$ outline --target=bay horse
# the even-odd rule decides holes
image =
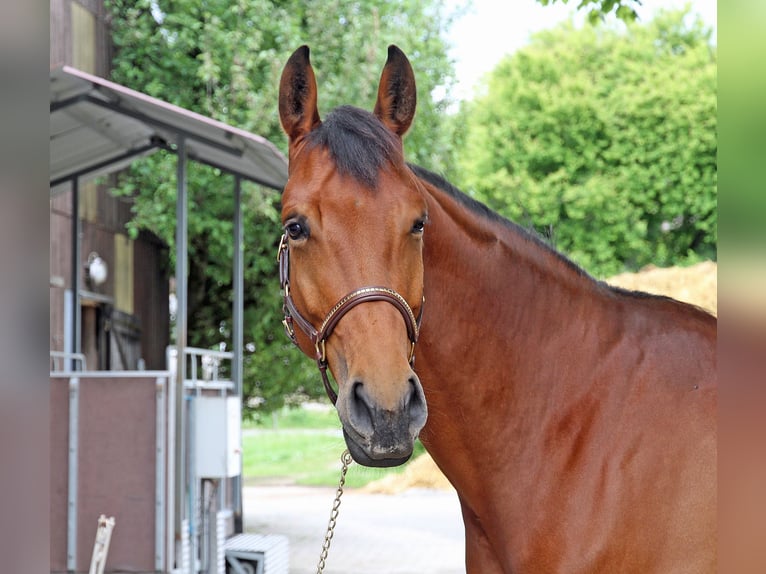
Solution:
[[[457,491],[465,524],[467,573],[712,573],[716,567],[716,318],[696,307],[664,297],[618,289],[598,281],[529,232],[467,197],[438,175],[404,161],[402,138],[413,121],[416,104],[415,76],[406,55],[394,45],[389,48],[372,114],[351,106],[339,106],[322,121],[317,108],[317,85],[306,45],[288,59],[280,79],[279,116],[289,140],[289,177],[282,196],[283,235],[279,255],[287,335],[317,363],[340,419],[348,448],[355,461],[368,466],[392,466],[408,460],[417,436]],[[328,379],[328,368],[338,385],[337,394]]]

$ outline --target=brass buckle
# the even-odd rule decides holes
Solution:
[[[282,323],[284,327],[285,332],[288,337],[292,342],[297,344],[296,338],[295,331],[292,325],[292,318],[286,315],[283,319]]]
[[[325,338],[318,340],[315,344],[315,348],[317,356],[317,360],[322,363],[326,365],[326,355]]]

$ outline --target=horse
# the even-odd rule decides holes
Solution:
[[[338,414],[349,451],[356,462],[370,466],[398,466],[410,457],[417,436],[456,490],[464,519],[467,573],[699,573],[716,571],[716,549],[716,318],[699,308],[665,297],[615,288],[592,277],[531,232],[498,215],[455,188],[441,176],[405,161],[402,140],[413,120],[416,106],[415,74],[408,59],[397,46],[389,46],[373,112],[341,105],[321,120],[317,105],[317,85],[307,45],[291,54],[279,79],[279,119],[288,139],[288,179],[281,197],[282,236],[278,255],[287,334],[306,355],[315,359]],[[329,383],[328,368],[339,389]]]

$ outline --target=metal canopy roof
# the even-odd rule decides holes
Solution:
[[[246,179],[281,191],[287,180],[287,161],[274,145],[262,137],[230,126],[70,67],[50,71],[50,195],[71,188],[72,214],[79,214],[79,182],[86,179],[120,170],[139,157],[165,148],[177,154],[176,185],[176,293],[177,297],[175,401],[176,469],[174,485],[175,501],[183,500],[186,495],[182,453],[183,443],[185,352],[187,341],[187,311],[188,251],[186,165],[188,159],[213,166],[234,175],[234,186],[233,339],[232,377],[242,400],[243,296],[243,230],[241,212],[241,180]],[[80,314],[81,276],[80,218],[75,216],[72,220],[71,278],[72,352],[79,353],[81,344],[81,318]],[[177,502],[174,515],[175,537],[181,539],[181,504]],[[242,517],[241,485],[234,489],[236,514]]]
[[[52,194],[67,189],[69,181],[75,178],[86,179],[120,170],[140,156],[148,155],[159,149],[172,149],[183,139],[188,159],[210,165],[249,180],[281,191],[287,179],[287,161],[278,149],[265,138],[214,120],[70,67],[65,66],[50,72],[50,185]]]

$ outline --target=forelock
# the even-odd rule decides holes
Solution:
[[[377,188],[378,173],[393,163],[402,162],[401,142],[398,137],[382,124],[380,120],[371,113],[352,106],[340,106],[332,111],[317,129],[312,131],[307,138],[308,147],[321,147],[327,149],[338,170],[341,174],[350,176],[371,189]]]

